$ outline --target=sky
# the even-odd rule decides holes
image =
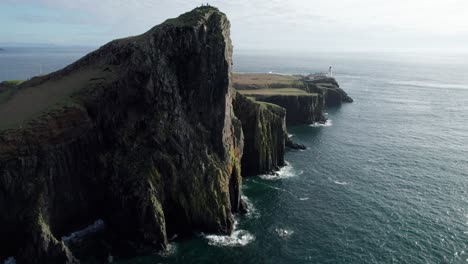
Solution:
[[[457,51],[468,52],[468,0],[292,0],[288,1],[270,0],[207,0],[201,1],[181,0],[1,0],[0,2],[0,43],[41,43],[63,45],[100,46],[113,39],[140,34],[168,18],[175,17],[207,2],[226,13],[231,22],[231,36],[236,50],[255,50],[311,52],[316,51]]]

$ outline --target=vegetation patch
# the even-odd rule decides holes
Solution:
[[[271,88],[269,89],[255,89],[243,90],[239,90],[240,93],[244,95],[280,95],[307,96],[317,96],[317,93],[309,93],[303,90],[296,88],[279,88],[275,89]]]

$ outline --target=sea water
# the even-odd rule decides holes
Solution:
[[[356,102],[327,110],[329,121],[326,125],[307,125],[287,128],[293,140],[309,147],[304,151],[289,151],[286,155],[288,165],[275,176],[261,175],[244,179],[243,194],[248,201],[250,211],[246,216],[236,216],[236,228],[232,235],[199,234],[191,238],[180,238],[171,242],[170,250],[125,260],[115,260],[119,263],[386,263],[468,263],[468,56],[456,54],[433,54],[347,53],[299,55],[260,54],[255,52],[237,52],[234,57],[234,70],[240,72],[271,72],[290,74],[324,71],[333,66],[336,79]],[[24,66],[43,64],[43,71],[56,70],[84,54],[75,50],[36,54],[33,50],[28,54],[0,55],[0,76],[6,72],[9,79],[26,78],[37,73],[38,66]]]

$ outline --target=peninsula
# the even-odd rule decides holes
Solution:
[[[203,6],[154,27],[142,35],[112,41],[61,70],[23,82],[4,82],[0,84],[0,212],[0,261],[13,256],[18,263],[78,263],[83,253],[68,238],[75,231],[100,222],[104,227],[101,247],[93,250],[125,256],[167,248],[169,238],[175,235],[186,236],[198,232],[229,234],[233,230],[234,214],[245,212],[246,206],[241,197],[242,176],[273,172],[283,165],[286,146],[299,147],[288,140],[286,123],[296,124],[324,121],[323,108],[349,100],[333,78],[316,82],[297,76],[287,77],[286,83],[277,82],[276,75],[260,75],[275,80],[256,83],[255,76],[232,74],[232,46],[230,36],[230,23],[226,16],[215,7]]]

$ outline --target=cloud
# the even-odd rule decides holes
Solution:
[[[365,48],[373,47],[380,48],[397,47],[404,48],[422,46],[427,39],[436,38],[447,38],[442,47],[449,46],[453,42],[464,40],[468,34],[468,18],[465,13],[468,8],[468,1],[462,0],[339,0],[291,0],[287,1],[273,0],[210,0],[210,4],[217,6],[230,17],[232,28],[232,37],[237,48],[305,49],[318,48],[326,49]],[[66,1],[60,0],[2,0],[3,2],[18,5],[40,6],[49,10],[51,14],[42,15],[21,14],[15,18],[26,23],[56,23],[82,25],[102,29],[102,33],[98,36],[89,35],[86,41],[101,44],[111,39],[141,33],[170,17],[174,17],[199,5],[207,0],[85,0]]]

